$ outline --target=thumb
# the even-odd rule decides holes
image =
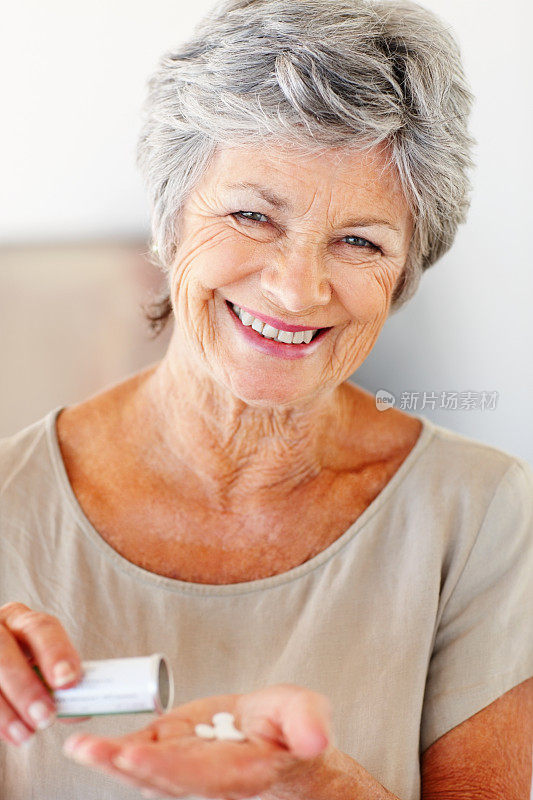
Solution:
[[[326,696],[311,690],[299,688],[289,699],[281,714],[281,726],[286,741],[292,753],[298,757],[304,759],[314,758],[324,751],[330,743],[331,735],[331,708],[329,700]]]

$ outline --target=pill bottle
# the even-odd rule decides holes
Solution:
[[[148,656],[87,661],[82,662],[83,677],[74,687],[65,689],[48,689],[55,702],[58,717],[71,717],[150,712],[164,713],[172,707],[174,692],[174,682],[167,658],[160,653]],[[34,666],[35,671],[43,679],[38,667]]]

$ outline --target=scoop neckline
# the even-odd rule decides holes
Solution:
[[[237,595],[270,589],[296,580],[308,574],[324,564],[350,542],[353,538],[390,499],[435,434],[435,424],[423,416],[414,417],[422,423],[422,428],[415,444],[391,479],[348,529],[331,544],[309,560],[286,571],[269,577],[231,584],[215,584],[191,582],[162,576],[140,567],[122,556],[104,540],[86,516],[71,486],[58,442],[56,423],[59,413],[68,406],[59,406],[52,410],[45,419],[46,435],[49,451],[58,485],[70,511],[83,533],[98,550],[119,569],[134,578],[173,592],[207,596]]]

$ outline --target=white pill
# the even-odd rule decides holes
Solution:
[[[232,727],[234,724],[234,715],[229,712],[218,712],[213,715],[212,720],[212,724],[216,727],[228,726]]]
[[[198,737],[206,739],[214,739],[217,735],[214,728],[208,724],[200,723],[195,726],[195,733]]]

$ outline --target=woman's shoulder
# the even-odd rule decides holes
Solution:
[[[425,429],[431,437],[431,446],[427,448],[427,459],[439,473],[457,474],[463,479],[471,479],[478,481],[494,478],[499,479],[508,471],[521,471],[533,477],[533,472],[530,465],[525,459],[502,448],[488,443],[476,438],[441,425],[426,418],[422,418]]]
[[[50,467],[49,432],[55,418],[61,409],[57,408],[49,411],[42,417],[14,433],[0,438],[0,496],[4,496],[10,485],[17,479],[22,480],[43,470],[48,472]]]
[[[533,524],[533,470],[526,460],[517,455],[422,417],[424,424],[422,445],[414,462],[415,467],[408,476],[403,497],[406,503],[414,503],[422,517],[440,525],[444,538],[457,545],[466,536],[465,543],[470,545],[483,524],[489,527],[500,528],[507,530],[512,521],[514,510],[531,515],[529,525]]]
[[[503,480],[511,480],[522,493],[533,492],[533,470],[525,459],[502,448],[437,423],[422,415],[416,417],[399,409],[391,408],[380,410],[376,409],[375,397],[358,387],[352,387],[356,390],[354,396],[372,424],[367,425],[372,434],[377,452],[397,452],[400,461],[406,495],[416,494],[418,502],[423,504],[425,497],[432,505],[437,498],[440,506],[449,501],[453,506],[458,500],[466,504],[471,500],[487,505]]]

